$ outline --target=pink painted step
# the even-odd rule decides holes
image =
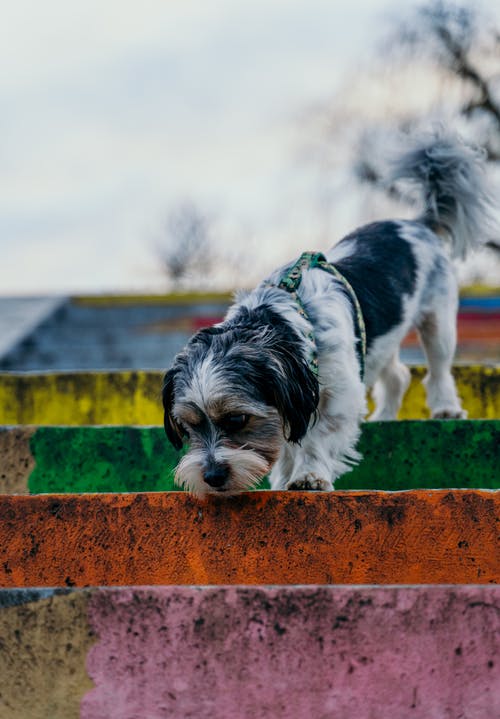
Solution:
[[[87,671],[95,686],[81,700],[81,719],[160,719],[164,717],[207,719],[454,719],[493,719],[500,716],[500,587],[496,586],[370,586],[274,587],[164,587],[97,590],[89,595],[89,621],[98,638],[87,657]]]

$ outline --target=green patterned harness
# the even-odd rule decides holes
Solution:
[[[357,350],[360,367],[360,375],[363,380],[365,368],[366,344],[366,332],[364,320],[360,304],[352,287],[348,281],[337,269],[333,264],[329,263],[324,255],[318,252],[304,252],[297,261],[282,277],[277,286],[290,293],[297,305],[299,313],[310,323],[307,313],[297,291],[301,283],[303,271],[316,268],[326,271],[338,280],[344,287],[353,304],[354,310],[354,318],[356,333],[360,340],[360,345]],[[309,365],[314,374],[318,375],[318,353],[313,331],[307,334],[312,346],[311,355],[309,359]]]

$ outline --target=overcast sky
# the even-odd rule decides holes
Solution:
[[[0,294],[15,294],[78,291],[161,289],[155,249],[170,208],[189,197],[226,222],[226,236],[252,237],[265,255],[280,257],[287,236],[306,234],[309,196],[314,192],[312,176],[299,176],[300,168],[295,161],[299,146],[301,113],[331,97],[346,77],[362,67],[393,3],[388,0],[253,0],[252,4],[232,0],[204,3],[187,0],[115,1],[17,0],[3,5],[0,27]],[[350,220],[348,209],[340,224]]]

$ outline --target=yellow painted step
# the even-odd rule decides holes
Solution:
[[[32,374],[20,373],[0,373],[0,424],[72,425],[93,424],[126,425],[155,425],[163,423],[161,399],[162,371],[121,371],[117,372],[71,372]],[[500,366],[456,366],[454,371],[459,393],[471,419],[482,418],[492,419],[500,417]],[[406,396],[400,415],[401,419],[414,419],[427,418],[429,414],[425,402],[425,391],[421,381],[425,373],[424,368],[416,367],[412,369],[412,382]]]

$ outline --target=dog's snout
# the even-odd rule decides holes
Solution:
[[[223,486],[228,478],[229,470],[228,465],[224,464],[217,464],[211,466],[205,470],[203,476],[206,483],[210,486],[215,488],[219,488]]]

